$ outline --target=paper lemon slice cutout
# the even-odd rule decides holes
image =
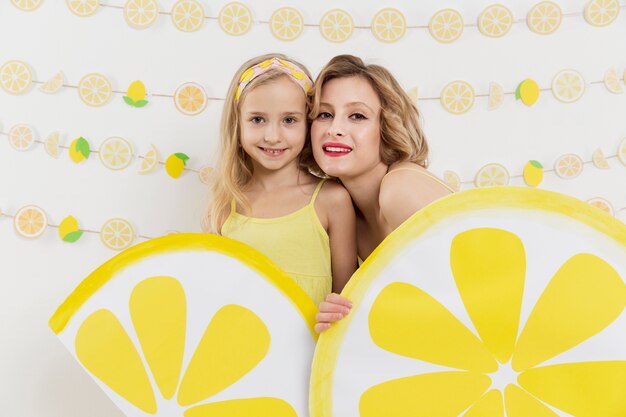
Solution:
[[[53,132],[49,134],[44,143],[45,150],[50,156],[57,159],[60,155],[59,141],[60,141],[60,132]]]
[[[201,182],[206,185],[210,185],[213,177],[215,175],[215,171],[212,167],[207,165],[201,168],[198,173],[198,177]]]
[[[483,35],[496,38],[501,37],[507,34],[511,28],[514,22],[512,13],[508,8],[502,5],[497,4],[486,7],[480,14],[478,18],[478,26],[479,30]]]
[[[399,10],[392,8],[385,8],[376,13],[371,24],[372,33],[377,39],[383,42],[394,42],[403,37],[406,31],[406,21],[404,15]]]
[[[440,98],[441,103],[445,110],[453,114],[463,114],[470,110],[474,103],[475,95],[473,87],[468,83],[464,81],[454,81],[447,84],[442,90]]]
[[[407,95],[408,95],[412,103],[416,106],[418,106],[419,95],[419,91],[418,87],[413,87],[407,91]]]
[[[33,11],[37,9],[41,4],[44,0],[11,0],[11,3],[16,7],[24,11]]]
[[[621,82],[621,80],[615,68],[610,68],[605,74],[604,80],[604,84],[608,91],[615,94],[620,94],[624,92],[624,88]]]
[[[603,198],[597,197],[587,200],[587,203],[594,207],[595,207],[611,215],[612,216],[614,215],[614,211],[613,207],[610,202]]]
[[[32,73],[29,67],[26,63],[19,61],[8,61],[0,67],[0,87],[5,91],[11,94],[17,95],[25,93],[32,83]]]
[[[99,156],[100,160],[105,167],[112,170],[120,170],[126,168],[131,163],[133,155],[130,143],[125,139],[118,137],[111,137],[102,142],[99,149]]]
[[[184,32],[194,32],[198,30],[203,26],[205,19],[205,14],[203,6],[196,0],[179,0],[172,8],[171,13],[172,21],[176,28]]]
[[[564,179],[569,179],[577,177],[582,172],[584,165],[583,161],[578,155],[572,154],[566,154],[559,157],[555,162],[554,168],[557,175]]]
[[[461,180],[458,174],[457,173],[452,171],[447,170],[443,172],[444,181],[456,192],[460,191],[461,184]]]
[[[59,71],[53,76],[39,87],[39,91],[50,94],[58,92],[62,88],[65,81],[65,77],[63,72]]]
[[[626,397],[615,394],[615,387],[624,383],[626,369],[626,225],[579,200],[556,193],[521,187],[474,189],[448,196],[422,209],[389,235],[362,265],[341,293],[354,304],[349,315],[320,336],[312,368],[311,417],[492,416],[519,416],[622,415],[626,410]]]
[[[178,87],[174,95],[174,102],[177,109],[182,113],[186,115],[196,115],[204,111],[208,103],[208,97],[203,87],[197,83],[189,82],[190,83],[185,83]]]
[[[617,151],[617,155],[620,162],[624,165],[626,165],[626,138],[624,138],[618,147]]]
[[[140,166],[139,174],[146,174],[151,172],[159,165],[160,155],[158,149],[154,145],[150,145],[150,149],[142,158]]]
[[[111,259],[86,278],[58,309],[50,321],[51,328],[102,389],[127,416],[216,416],[243,417],[254,416],[295,417],[308,415],[308,383],[315,338],[312,328],[316,307],[293,280],[261,254],[243,244],[219,236],[204,234],[175,234],[140,244]]]
[[[344,10],[334,9],[325,13],[320,20],[320,31],[323,37],[329,41],[338,43],[346,41],[352,34],[354,29],[354,22],[352,16]]]
[[[552,82],[552,91],[555,98],[565,103],[572,103],[581,98],[585,91],[585,82],[581,74],[575,70],[567,69],[558,73],[554,78]]]
[[[432,37],[436,40],[443,43],[450,43],[455,41],[462,35],[464,27],[463,19],[461,15],[458,11],[451,9],[445,9],[437,12],[431,17],[429,24],[429,30]]]
[[[302,15],[297,9],[289,7],[284,7],[276,10],[270,17],[269,24],[271,33],[278,39],[284,41],[291,41],[296,39],[303,33],[304,23]]]
[[[27,238],[37,238],[43,234],[47,226],[48,222],[46,213],[40,208],[34,205],[31,205],[20,208],[14,216],[14,228],[18,235]]]
[[[500,164],[496,163],[491,163],[484,166],[476,173],[474,181],[476,187],[482,187],[505,186],[509,184],[510,178],[508,170]]]
[[[86,75],[79,81],[78,92],[80,99],[86,104],[93,107],[98,107],[102,106],[108,102],[112,95],[112,87],[110,82],[104,75],[97,73],[91,73]]]
[[[613,22],[619,14],[621,6],[618,0],[589,0],[585,7],[584,14],[585,20],[590,24],[594,26],[606,26]]]
[[[527,16],[527,24],[530,30],[537,34],[546,35],[554,33],[560,26],[562,19],[562,12],[559,5],[550,1],[545,1],[539,3],[532,7]]]
[[[600,169],[609,169],[610,167],[607,160],[606,159],[603,152],[600,148],[599,148],[594,151],[594,152],[592,156],[593,165]]]
[[[131,225],[127,220],[119,218],[114,218],[106,221],[102,227],[100,233],[101,240],[106,247],[115,250],[122,250],[128,248],[133,242],[135,237],[135,233]]]
[[[31,148],[35,141],[35,135],[33,129],[27,125],[22,124],[13,126],[10,130],[8,134],[9,142],[14,149],[20,151],[25,151]]]
[[[99,5],[99,0],[66,0],[67,5],[70,11],[74,14],[80,17],[87,17],[92,15],[96,13],[98,9]]]
[[[240,36],[246,34],[252,26],[252,14],[248,7],[238,2],[232,2],[223,7],[219,14],[219,18],[218,18],[220,26],[224,32],[233,36]]]
[[[494,82],[490,82],[489,88],[488,109],[491,110],[495,109],[501,106],[504,101],[504,90],[503,86],[498,83]]]
[[[132,27],[139,29],[144,29],[149,27],[155,23],[159,13],[158,3],[154,0],[128,0],[124,6],[124,16],[127,23]]]

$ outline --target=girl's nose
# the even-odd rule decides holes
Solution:
[[[264,141],[270,144],[274,144],[279,142],[280,140],[280,136],[276,127],[268,126],[268,127],[265,133]]]

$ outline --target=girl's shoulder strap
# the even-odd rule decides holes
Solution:
[[[309,205],[313,205],[317,196],[319,193],[323,185],[327,180],[325,179],[321,179],[318,183],[316,187],[309,203]]]
[[[401,171],[413,171],[425,176],[437,182],[442,185],[448,190],[453,193],[455,192],[453,188],[445,182],[429,172],[425,169],[418,166],[403,166],[389,171],[383,178],[383,182],[386,177],[394,172]],[[382,180],[381,183],[382,185]]]
[[[234,198],[232,199],[231,200],[230,205],[231,213],[236,213],[236,203]]]

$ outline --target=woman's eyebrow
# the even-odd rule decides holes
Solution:
[[[346,107],[351,106],[357,105],[361,105],[365,107],[371,111],[373,113],[375,113],[374,109],[373,109],[365,103],[363,102],[351,102],[346,104]]]

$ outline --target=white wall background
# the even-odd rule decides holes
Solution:
[[[481,10],[492,3],[487,0],[433,2],[350,0],[324,2],[289,0],[245,0],[257,22],[242,38],[226,35],[212,18],[197,33],[178,32],[168,15],[161,15],[153,26],[142,31],[127,26],[122,13],[123,0],[106,0],[94,16],[81,18],[71,14],[63,0],[47,0],[34,12],[19,11],[9,0],[0,0],[0,63],[19,59],[32,67],[34,80],[44,81],[62,69],[68,84],[76,85],[85,73],[100,72],[111,80],[114,90],[123,91],[136,79],[144,81],[149,91],[170,94],[183,82],[194,81],[203,85],[211,97],[223,97],[232,74],[247,57],[274,51],[283,52],[303,62],[315,75],[331,56],[344,52],[361,56],[368,62],[386,65],[407,89],[418,85],[421,97],[438,97],[443,86],[456,78],[469,82],[479,94],[486,94],[491,81],[496,81],[512,92],[521,80],[531,78],[547,89],[554,75],[565,67],[578,70],[588,83],[585,95],[574,104],[562,104],[545,90],[534,107],[526,107],[509,95],[501,108],[488,112],[486,97],[478,97],[471,111],[459,117],[446,112],[436,99],[419,101],[431,147],[431,170],[438,175],[449,169],[458,173],[469,188],[477,170],[488,162],[499,162],[518,176],[529,159],[539,160],[548,170],[559,155],[575,152],[587,162],[598,147],[611,156],[626,133],[626,95],[610,94],[601,82],[608,68],[615,67],[621,75],[626,67],[626,10],[609,26],[600,28],[589,25],[581,16],[585,2],[555,0],[567,15],[556,33],[545,37],[532,33],[524,22],[534,0],[502,0],[519,21],[506,36],[495,40],[481,35],[474,24]],[[139,234],[155,238],[169,230],[200,231],[199,221],[205,202],[205,187],[191,171],[176,180],[169,178],[162,167],[147,176],[138,175],[139,160],[123,171],[109,171],[94,156],[80,166],[71,162],[66,152],[58,159],[49,157],[40,143],[27,152],[13,151],[5,135],[14,124],[26,123],[33,127],[42,141],[51,131],[60,130],[64,146],[79,135],[89,139],[94,150],[109,136],[122,136],[132,143],[135,154],[144,154],[152,143],[160,149],[163,157],[178,151],[192,156],[188,166],[194,170],[214,162],[221,102],[213,100],[200,116],[182,116],[168,98],[152,97],[149,106],[137,110],[126,105],[118,93],[103,108],[90,108],[81,102],[74,88],[64,88],[53,96],[39,92],[36,84],[20,97],[0,92],[0,151],[0,273],[0,415],[22,417],[122,416],[48,329],[47,321],[59,304],[88,273],[116,253],[103,246],[97,234],[88,232],[75,244],[62,243],[53,227],[36,240],[21,239],[14,231],[11,216],[23,205],[36,204],[46,211],[53,225],[70,214],[78,219],[82,228],[98,231],[106,219],[119,216],[130,220]],[[316,25],[325,11],[338,7],[351,13],[357,26],[367,26],[381,7],[395,7],[403,12],[410,26],[425,26],[436,11],[447,7],[459,10],[467,25],[461,38],[452,44],[437,43],[424,28],[409,28],[401,41],[389,44],[378,42],[367,28],[357,28],[349,41],[335,45],[323,39]],[[548,171],[540,188],[563,192],[584,200],[600,196],[610,201],[617,210],[626,207],[626,167],[612,157],[609,170],[599,170],[589,163],[578,178],[563,181]],[[308,26],[295,42],[281,42],[272,36],[266,22],[274,10],[285,5],[300,9]],[[228,0],[201,1],[208,16],[216,17]],[[175,0],[158,0],[161,11],[169,12]],[[523,185],[522,178],[512,178],[511,185]],[[626,209],[616,215],[625,221]]]

